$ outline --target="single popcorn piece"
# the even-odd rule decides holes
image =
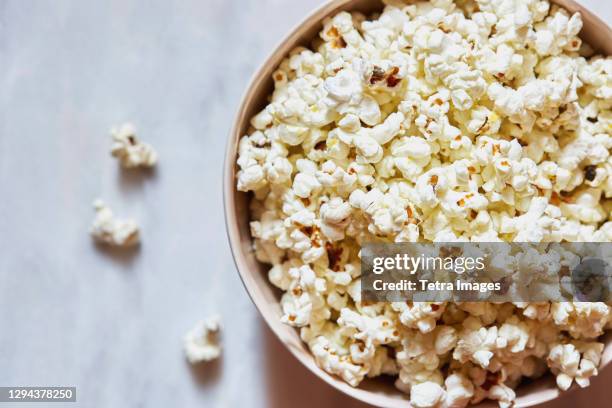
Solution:
[[[120,247],[127,247],[135,245],[139,243],[139,228],[136,222],[130,219],[124,220],[116,219],[111,209],[105,205],[102,200],[98,199],[93,203],[96,213],[95,218],[90,231],[92,237],[97,241],[111,246]]]
[[[450,408],[461,408],[467,406],[474,393],[474,387],[471,381],[465,376],[457,373],[453,373],[446,378],[445,382],[446,392],[445,405]]]
[[[597,372],[603,347],[598,339],[612,327],[610,304],[601,302],[534,303],[444,302],[366,302],[361,300],[360,251],[365,242],[612,242],[612,57],[588,56],[579,37],[582,17],[544,0],[386,0],[384,10],[371,16],[343,11],[324,20],[321,32],[310,49],[301,46],[292,51],[272,75],[274,90],[238,144],[236,189],[250,194],[252,247],[258,260],[269,265],[268,280],[280,290],[281,322],[296,328],[321,368],[356,387],[367,377],[394,375],[396,388],[410,395],[411,406],[460,408],[489,399],[503,408],[514,405],[516,387],[525,379],[536,379],[551,370],[562,390],[575,382],[584,387]],[[561,262],[534,252],[515,265],[511,255],[502,251],[491,255],[490,270],[500,281],[514,266],[526,280],[536,271],[544,275],[561,272],[550,266]]]
[[[442,406],[440,403],[444,400],[444,389],[436,383],[429,381],[415,385],[411,388],[410,395],[410,404],[416,408],[432,408]]]
[[[123,168],[152,167],[156,165],[159,156],[152,146],[141,141],[136,137],[134,125],[127,123],[119,127],[111,129],[111,134],[113,139],[113,143],[111,149],[112,156],[117,158]]]
[[[220,317],[215,315],[197,323],[193,329],[187,333],[184,339],[184,349],[186,357],[191,364],[211,361],[218,358],[221,354],[220,335]]]

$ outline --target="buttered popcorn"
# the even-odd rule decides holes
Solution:
[[[461,2],[438,0],[409,4],[389,0],[383,11],[369,20],[363,14],[342,12],[326,20],[313,49],[296,48],[273,74],[275,88],[268,105],[250,120],[252,127],[239,143],[237,189],[253,192],[251,231],[258,260],[272,265],[268,279],[285,293],[281,297],[282,321],[299,329],[319,366],[356,387],[365,377],[396,375],[396,387],[409,394],[414,407],[461,407],[487,399],[496,400],[502,408],[512,406],[516,388],[523,378],[536,378],[551,370],[564,391],[574,382],[583,388],[597,372],[603,345],[597,341],[612,321],[607,303],[368,303],[360,301],[360,245],[365,242],[470,241],[612,241],[612,156],[612,58],[590,57],[578,36],[582,26],[581,16],[539,0],[480,0]],[[503,267],[502,253],[495,260]]]

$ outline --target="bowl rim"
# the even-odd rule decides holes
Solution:
[[[354,0],[328,0],[308,13],[282,36],[265,56],[251,76],[241,96],[226,143],[224,156],[222,182],[225,229],[235,267],[242,283],[251,300],[262,317],[277,338],[301,364],[317,377],[344,394],[363,402],[383,407],[406,407],[409,400],[405,398],[389,397],[360,388],[351,386],[336,376],[328,373],[317,365],[311,353],[304,353],[287,343],[284,331],[296,329],[281,323],[270,308],[263,308],[255,297],[254,288],[247,282],[250,272],[240,245],[240,229],[234,212],[237,194],[246,194],[237,191],[235,181],[238,142],[242,136],[241,130],[250,119],[247,115],[248,108],[256,101],[251,96],[270,79],[264,75],[272,63],[275,68],[298,43],[305,32],[320,24],[327,17],[356,1]],[[562,392],[557,387],[541,390],[536,398],[531,398],[526,401],[517,401],[516,407],[527,407],[548,402],[568,394],[577,388],[575,384],[568,391]],[[580,11],[582,15],[588,15],[592,23],[606,27],[608,36],[612,36],[610,27],[590,11],[573,0],[549,0],[551,4],[556,4],[572,12]],[[600,371],[607,367],[612,359],[612,345],[604,350]],[[493,406],[488,400],[476,406]],[[605,337],[609,343],[612,333],[606,333]],[[371,0],[379,5],[382,0]]]

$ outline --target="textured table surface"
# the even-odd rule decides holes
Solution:
[[[322,0],[89,1],[71,0],[40,1],[0,0],[0,385],[75,385],[78,389],[78,407],[307,407],[364,407],[319,381],[296,361],[272,335],[258,315],[235,272],[224,230],[221,190],[222,156],[232,117],[249,77],[282,35]],[[142,225],[143,243],[139,250],[123,253],[104,250],[93,245],[87,234],[93,215],[91,201],[102,196],[120,216],[134,216]],[[122,172],[109,154],[108,128],[127,120],[135,122],[142,138],[156,146],[162,158],[154,173]],[[212,365],[193,370],[183,359],[181,337],[196,320],[218,311],[224,319],[223,359]],[[608,369],[587,395],[583,390],[549,406],[559,407],[588,402],[591,407],[604,407],[604,383],[612,378]],[[583,1],[608,21],[612,21],[612,10],[605,0]]]

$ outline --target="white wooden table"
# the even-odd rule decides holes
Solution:
[[[231,118],[250,75],[284,33],[322,0],[192,0],[170,1],[118,0],[102,1],[58,0],[50,1],[0,0],[0,385],[77,385],[78,403],[65,406],[102,407],[137,406],[148,407],[361,407],[312,376],[271,336],[245,292],[233,266],[225,236],[221,192],[222,157]],[[98,249],[87,236],[93,213],[90,202],[99,195],[121,216],[134,216],[142,225],[143,243],[141,249],[126,254]],[[155,173],[121,172],[109,154],[109,127],[127,120],[135,122],[143,139],[155,145],[162,158]],[[222,313],[224,324],[224,357],[219,363],[193,371],[183,359],[181,338],[194,322],[212,312]],[[573,406],[581,402],[595,408],[604,406],[604,375],[588,393],[580,392],[550,407]],[[605,0],[583,1],[610,22],[612,11]]]

